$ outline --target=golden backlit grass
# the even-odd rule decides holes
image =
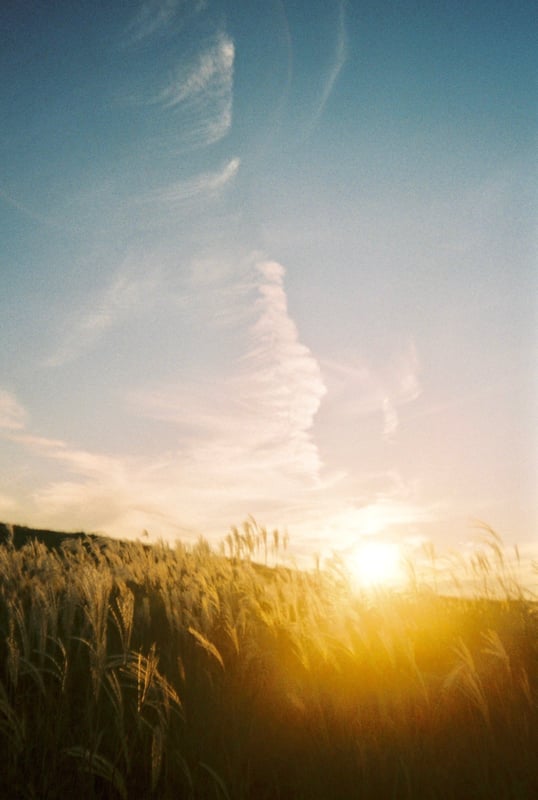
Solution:
[[[18,549],[8,543],[0,548],[0,796],[8,798],[191,798],[341,800],[352,798],[401,799],[538,798],[538,608],[506,568],[501,545],[495,536],[469,564],[467,596],[450,596],[411,577],[407,591],[361,595],[354,592],[341,565],[310,571],[254,565],[250,555],[281,543],[249,523],[229,536],[224,552],[216,553],[203,541],[192,547],[72,539],[51,550],[35,540]]]

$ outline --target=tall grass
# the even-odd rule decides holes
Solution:
[[[230,800],[387,798],[446,800],[538,797],[538,608],[508,569],[499,540],[492,534],[480,555],[467,560],[468,579],[474,581],[474,592],[450,596],[412,576],[406,591],[357,595],[342,565],[309,571],[252,563],[254,555],[266,563],[284,541],[249,523],[231,533],[220,554],[203,541],[191,547],[76,539],[51,550],[36,541],[17,549],[8,543],[0,548],[0,744],[3,752],[0,797],[48,800],[73,795],[83,798],[226,798]]]

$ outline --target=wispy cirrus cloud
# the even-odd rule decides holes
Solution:
[[[45,360],[44,365],[50,367],[59,367],[78,358],[82,354],[96,345],[109,330],[121,324],[133,316],[144,312],[148,309],[160,283],[159,271],[153,268],[147,271],[138,264],[132,265],[127,262],[114,275],[105,288],[92,299],[90,307],[83,307],[69,315],[63,322],[61,333],[62,341],[50,357]]]
[[[336,359],[323,359],[321,363],[330,391],[331,402],[337,405],[339,416],[351,418],[378,414],[381,419],[381,436],[388,441],[396,434],[400,421],[398,408],[418,398],[422,390],[420,380],[420,362],[415,344],[412,340],[401,348],[385,364],[370,364],[367,360],[350,362]]]
[[[206,0],[192,0],[188,3],[183,0],[145,0],[140,5],[125,29],[123,40],[126,45],[137,45],[170,29],[176,21],[180,13],[197,13],[203,10],[207,4]]]
[[[242,270],[238,289],[243,303],[249,303],[250,316],[235,319],[247,335],[242,355],[219,374],[136,390],[130,394],[127,410],[152,422],[166,423],[171,431],[164,449],[150,458],[93,452],[16,428],[5,432],[9,440],[56,465],[47,484],[36,486],[25,507],[31,520],[33,507],[41,523],[58,526],[105,530],[115,535],[138,536],[144,528],[166,537],[224,534],[249,513],[266,523],[291,525],[297,536],[295,551],[301,555],[301,540],[325,553],[335,540],[339,545],[358,536],[375,534],[382,529],[397,536],[403,525],[419,527],[426,521],[410,490],[396,474],[363,475],[362,483],[343,472],[328,478],[314,434],[314,423],[326,391],[351,430],[353,415],[379,414],[381,435],[394,435],[398,424],[397,408],[419,394],[418,359],[412,343],[382,370],[347,364],[323,364],[323,373],[313,353],[303,344],[288,308],[283,267],[275,262],[255,260],[248,271]],[[234,283],[228,270],[204,270],[203,282]]]
[[[7,430],[21,430],[25,427],[25,423],[27,418],[27,412],[19,402],[13,393],[4,389],[0,389],[0,429]]]
[[[317,450],[313,445],[309,432],[322,398],[326,391],[319,365],[311,352],[300,340],[297,328],[288,311],[287,298],[284,286],[285,269],[277,262],[262,262],[257,265],[260,280],[255,308],[259,315],[251,328],[251,346],[243,361],[243,373],[239,379],[243,386],[242,396],[244,407],[249,408],[254,420],[262,419],[263,441],[272,441],[287,450],[289,444],[293,448],[300,463],[308,464],[317,472],[320,466]]]
[[[322,88],[315,107],[307,127],[306,136],[308,136],[316,126],[323,114],[327,103],[342,69],[346,63],[347,57],[347,33],[345,0],[340,0],[338,7],[336,42],[329,67],[324,76]]]
[[[58,220],[50,216],[34,210],[26,204],[21,202],[4,189],[0,187],[0,200],[15,209],[23,215],[45,226],[60,229],[63,227]]]
[[[10,441],[21,446],[35,458],[40,458],[56,465],[50,469],[51,479],[44,485],[40,485],[29,492],[24,502],[25,520],[31,523],[36,519],[36,524],[43,524],[70,530],[76,528],[90,530],[103,529],[110,525],[110,531],[120,533],[122,529],[114,525],[126,509],[137,503],[132,480],[136,475],[135,464],[126,459],[73,447],[63,440],[53,439],[16,430],[8,435]]]
[[[417,351],[414,342],[410,342],[407,347],[394,358],[389,366],[388,373],[388,389],[382,400],[382,409],[384,421],[383,433],[384,439],[390,439],[396,432],[399,426],[399,417],[397,408],[418,398],[422,390],[419,377],[420,371],[420,364]]]
[[[64,441],[36,435],[24,432],[16,432],[9,435],[10,440],[23,445],[37,454],[63,462],[74,472],[82,476],[93,477],[106,474],[109,478],[114,475],[118,477],[123,473],[119,465],[119,460],[107,455],[91,453],[82,449],[74,448]]]
[[[220,32],[210,46],[197,54],[191,61],[180,64],[170,76],[167,83],[155,96],[154,101],[165,109],[174,110],[180,114],[182,126],[181,139],[195,145],[207,145],[215,143],[224,137],[230,129],[232,122],[233,90],[233,77],[235,53],[234,43],[225,33]]]
[[[188,203],[200,197],[215,197],[230,183],[237,174],[240,166],[240,159],[236,157],[225,163],[220,170],[202,173],[186,180],[173,183],[153,190],[145,194],[138,202],[147,203],[156,203],[168,206],[180,206]]]
[[[249,305],[250,313],[229,322],[240,326],[244,342],[242,354],[232,359],[231,368],[201,380],[185,379],[174,385],[144,387],[133,393],[127,409],[149,421],[167,422],[171,430],[164,449],[150,458],[93,452],[23,430],[10,430],[8,439],[51,463],[50,481],[35,488],[25,506],[48,525],[102,529],[118,535],[139,535],[144,527],[166,536],[226,533],[230,525],[239,522],[249,513],[289,516],[283,509],[294,508],[301,498],[304,503],[320,486],[321,458],[313,437],[313,422],[325,391],[320,369],[312,352],[302,343],[296,326],[289,313],[281,265],[253,258],[248,269],[242,264],[239,269],[238,289],[242,302]],[[217,269],[204,274],[203,281],[234,282],[234,277]],[[201,280],[198,270],[192,280]]]
[[[335,542],[340,548],[364,535],[375,535],[381,530],[397,537],[403,526],[422,525],[425,516],[397,475],[365,475],[364,484],[343,474],[328,482],[314,436],[314,421],[327,389],[320,367],[313,353],[303,344],[288,308],[283,267],[275,262],[255,260],[247,273],[242,269],[239,289],[242,300],[250,304],[250,317],[240,319],[247,337],[243,355],[235,363],[235,369],[202,381],[140,389],[131,396],[128,411],[170,425],[169,447],[151,457],[117,455],[90,451],[67,442],[38,435],[24,429],[24,415],[11,394],[5,404],[11,427],[3,436],[51,465],[49,482],[35,486],[24,501],[25,521],[61,528],[99,530],[121,536],[139,536],[144,528],[167,538],[224,537],[230,527],[252,513],[265,524],[292,525],[295,555],[309,559],[313,549],[327,555]],[[413,356],[397,358],[392,366],[394,392],[402,401],[418,392]],[[342,366],[338,373],[349,389],[349,381],[374,384],[367,368]],[[227,270],[204,270],[203,283],[232,280]],[[24,506],[8,499],[6,511],[12,514]],[[378,386],[377,407],[381,411],[382,393]],[[332,373],[328,387],[335,388]],[[193,280],[201,280],[197,268]]]
[[[249,314],[232,316],[228,324],[241,327],[243,351],[218,373],[166,385],[145,386],[130,394],[127,410],[148,420],[147,424],[166,423],[171,431],[162,450],[150,457],[95,453],[59,440],[43,437],[15,427],[5,433],[10,440],[50,463],[50,481],[35,487],[24,506],[27,521],[36,516],[43,525],[105,531],[119,536],[138,536],[144,528],[164,537],[224,536],[229,528],[251,513],[265,524],[290,525],[297,539],[294,550],[301,557],[317,547],[325,554],[335,541],[340,546],[356,537],[390,529],[396,537],[404,525],[422,525],[421,511],[396,475],[365,476],[368,486],[343,473],[328,479],[315,436],[314,423],[327,389],[335,391],[339,413],[346,413],[346,402],[354,400],[353,413],[377,413],[382,417],[387,437],[394,432],[398,423],[396,409],[419,393],[417,354],[412,343],[381,370],[375,371],[371,366],[342,364],[321,367],[313,353],[304,345],[288,308],[284,268],[278,263],[254,257],[233,270],[227,265],[194,263],[190,279],[195,286],[237,289],[240,304],[248,305]]]
[[[205,451],[207,458],[206,469],[219,464],[238,485],[254,488],[261,474],[271,474],[279,485],[283,476],[293,476],[316,482],[321,466],[320,457],[311,435],[311,428],[325,390],[319,366],[311,351],[301,343],[296,326],[289,314],[284,284],[284,268],[277,263],[261,261],[252,267],[251,281],[255,296],[252,314],[254,319],[248,330],[248,345],[233,374],[187,387],[181,386],[141,391],[133,400],[140,413],[173,423],[177,428],[182,446],[196,448],[190,457],[198,460]]]

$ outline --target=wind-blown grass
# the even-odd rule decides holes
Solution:
[[[309,572],[277,566],[271,569],[251,563],[251,555],[258,545],[267,554],[268,534],[248,524],[244,533],[232,532],[224,555],[202,541],[190,548],[65,537],[55,549],[31,538],[19,548],[8,542],[0,548],[0,744],[3,751],[0,796],[8,798],[180,798],[279,799],[420,798],[461,800],[465,798],[534,798],[538,796],[538,608],[532,598],[505,576],[500,545],[494,540],[491,558],[469,564],[478,590],[474,597],[448,596],[412,581],[407,591],[362,595],[355,593],[341,567]]]

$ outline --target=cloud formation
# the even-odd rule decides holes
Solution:
[[[252,512],[263,524],[292,525],[295,555],[309,564],[313,550],[327,557],[335,543],[339,548],[352,546],[358,537],[386,531],[398,537],[403,526],[421,525],[426,518],[396,474],[367,476],[364,487],[344,474],[328,481],[313,434],[314,420],[327,390],[318,361],[302,342],[289,312],[284,282],[285,270],[277,262],[254,260],[247,273],[242,267],[237,287],[243,302],[252,309],[246,326],[247,344],[234,369],[201,381],[138,390],[132,396],[127,410],[170,425],[169,448],[152,457],[124,456],[93,452],[23,430],[23,412],[13,396],[2,392],[3,408],[11,427],[6,438],[57,467],[50,470],[52,479],[35,487],[25,502],[25,520],[32,522],[34,514],[41,524],[68,529],[102,530],[119,536],[138,537],[144,529],[164,538],[224,537],[230,527]],[[412,346],[392,362],[390,383],[395,403],[413,397],[418,390],[416,354]],[[367,367],[340,368],[347,380],[369,385],[387,425],[389,411],[383,406],[381,382],[377,385]],[[202,283],[234,283],[228,268],[205,268]],[[12,515],[17,509],[6,495],[5,510]],[[198,264],[192,279],[198,284],[201,279]]]
[[[422,390],[420,380],[420,360],[413,340],[402,347],[384,364],[371,365],[367,360],[348,362],[335,359],[322,359],[323,373],[327,381],[329,389],[330,403],[337,407],[340,417],[351,419],[362,416],[381,415],[381,434],[384,439],[391,440],[399,429],[400,421],[398,409],[403,405],[413,401],[419,396]]]
[[[322,89],[313,113],[308,125],[307,137],[316,126],[323,114],[324,110],[338,78],[347,58],[347,35],[345,5],[345,0],[340,0],[338,7],[337,28],[336,42],[329,68],[324,76]]]
[[[63,227],[58,221],[52,217],[36,211],[18,200],[0,186],[0,200],[30,219],[45,226],[59,229]]]
[[[155,101],[164,108],[180,112],[182,127],[181,138],[199,146],[212,144],[223,138],[229,130],[232,123],[233,77],[235,50],[233,41],[225,34],[221,32],[217,36],[211,46],[198,54],[190,62],[179,65],[170,77],[167,83],[155,97]]]
[[[115,274],[100,294],[96,294],[89,308],[85,307],[69,315],[62,325],[62,341],[55,351],[45,362],[45,366],[58,367],[77,359],[80,355],[94,347],[109,330],[121,324],[131,317],[142,313],[148,310],[160,282],[159,271],[154,269],[147,272],[138,264],[131,264],[127,261]]]
[[[130,478],[136,474],[128,460],[71,447],[67,442],[22,432],[11,432],[6,438],[22,447],[35,458],[41,458],[57,466],[49,471],[54,475],[48,483],[39,485],[30,492],[24,503],[24,518],[32,523],[34,516],[43,524],[70,530],[75,529],[105,529],[110,525],[109,531],[121,533],[121,528],[114,527],[116,522],[131,504],[136,504],[136,487],[131,487]]]
[[[4,410],[13,427],[8,433],[10,441],[55,465],[48,483],[35,487],[26,506],[29,519],[33,507],[43,524],[104,530],[121,535],[139,535],[143,527],[170,536],[224,533],[249,513],[289,516],[286,511],[320,487],[321,459],[313,437],[313,421],[326,390],[316,358],[302,342],[288,309],[283,267],[274,262],[253,259],[234,276],[225,269],[204,273],[204,282],[228,282],[230,293],[234,285],[250,314],[230,320],[230,325],[239,325],[244,342],[242,355],[233,358],[230,367],[199,380],[181,380],[178,384],[141,389],[131,394],[128,410],[151,421],[166,422],[170,428],[167,449],[149,458],[99,453],[22,430],[12,397],[5,400]],[[100,336],[122,313],[136,309],[140,295],[133,281],[116,278],[105,294],[108,299],[100,314],[89,315],[80,330],[97,330]],[[79,339],[62,356],[73,358],[83,345]],[[192,279],[201,281],[197,270]]]
[[[183,181],[179,181],[156,189],[148,193],[142,198],[142,203],[155,202],[169,206],[180,206],[186,204],[199,197],[216,197],[225,186],[237,175],[240,165],[240,159],[236,157],[225,163],[220,170],[212,172],[206,172]]]
[[[173,29],[173,24],[180,12],[186,13],[185,0],[146,0],[140,4],[136,13],[127,26],[124,36],[124,40],[127,45],[136,45],[142,43],[146,40]],[[206,0],[193,0],[188,4],[189,12],[196,13],[202,11],[207,5]]]
[[[329,406],[335,400],[347,426],[354,414],[378,414],[382,419],[379,436],[392,437],[398,429],[398,407],[418,395],[419,360],[412,342],[380,370],[364,365],[324,364],[323,373],[313,353],[303,344],[288,308],[284,269],[280,264],[254,256],[232,269],[228,263],[194,262],[189,280],[195,292],[212,288],[227,306],[236,294],[235,310],[225,324],[241,333],[242,351],[201,378],[183,378],[174,384],[143,386],[127,395],[127,412],[146,418],[148,424],[168,424],[167,448],[149,458],[93,452],[23,430],[23,413],[13,397],[3,394],[4,418],[10,422],[9,439],[56,466],[48,483],[35,487],[26,506],[30,519],[32,507],[39,510],[39,519],[49,525],[105,530],[118,535],[138,536],[144,528],[166,537],[226,534],[228,527],[251,513],[265,522],[293,525],[299,539],[296,550],[300,554],[302,537],[311,543],[318,537],[320,549],[358,534],[373,534],[381,527],[398,527],[403,520],[418,519],[418,513],[399,483],[387,495],[387,474],[374,479],[384,490],[359,485],[344,473],[327,476],[314,434],[314,423],[322,401],[329,388]],[[73,358],[96,341],[111,327],[137,310],[153,290],[151,280],[132,267],[120,270],[103,293],[100,308],[81,315],[69,348],[63,349],[63,358]],[[209,324],[220,336],[227,330],[214,314]]]
[[[18,401],[14,394],[4,389],[0,389],[0,429],[7,430],[20,430],[24,428],[27,415],[25,410]]]
[[[419,397],[422,391],[419,378],[420,368],[420,363],[414,342],[411,343],[391,361],[388,372],[389,378],[388,384],[389,388],[382,400],[382,409],[384,421],[383,435],[385,439],[391,439],[396,432],[399,426],[398,406],[411,402]]]
[[[319,470],[319,458],[308,434],[322,398],[326,391],[318,363],[308,348],[300,342],[297,327],[288,312],[287,299],[284,287],[285,268],[275,262],[262,262],[257,265],[260,280],[255,308],[258,316],[251,329],[252,344],[243,361],[248,371],[240,380],[244,385],[242,394],[243,402],[256,420],[263,420],[264,441],[277,441],[287,450],[291,443],[299,461]]]
[[[251,276],[252,289],[255,294],[253,309],[254,320],[248,330],[249,345],[232,373],[221,379],[217,377],[186,387],[182,385],[141,391],[134,399],[135,405],[145,415],[177,425],[179,442],[192,461],[204,460],[204,469],[212,473],[222,469],[221,479],[231,480],[244,488],[246,495],[253,490],[258,494],[260,475],[264,474],[279,484],[287,478],[316,482],[322,464],[311,436],[311,428],[325,390],[319,366],[309,349],[301,343],[296,326],[289,315],[284,284],[284,268],[277,263],[261,261],[253,266]]]

